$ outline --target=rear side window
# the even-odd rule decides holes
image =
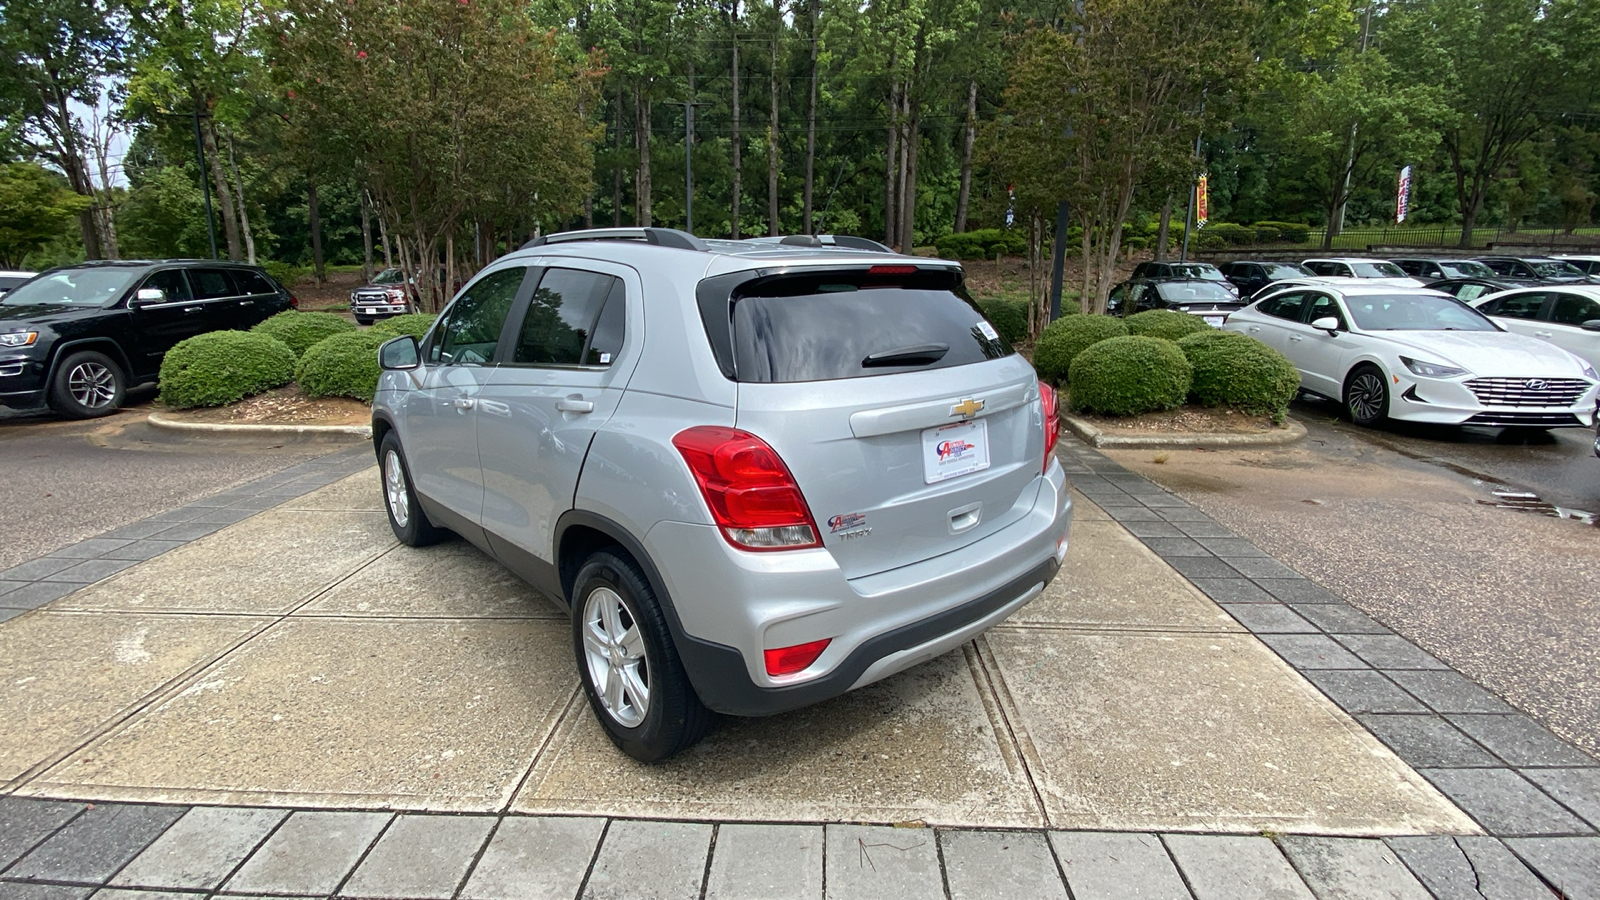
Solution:
[[[241,294],[255,295],[276,294],[278,289],[262,273],[247,269],[240,269],[232,272]]]
[[[1506,296],[1489,302],[1486,306],[1492,307],[1492,310],[1480,309],[1480,311],[1489,312],[1496,316],[1532,320],[1538,319],[1539,313],[1545,302],[1546,294],[1542,292],[1532,292]]]
[[[609,275],[563,268],[551,268],[545,272],[529,304],[513,356],[514,363],[533,365],[609,365],[620,347],[623,312],[621,281]],[[605,341],[601,341],[597,322],[604,323]],[[591,348],[591,335],[597,339]]]
[[[1558,293],[1552,308],[1550,320],[1556,323],[1580,327],[1585,321],[1600,319],[1600,304],[1593,300],[1576,294]]]
[[[1299,322],[1307,299],[1306,293],[1290,292],[1262,302],[1257,310],[1263,314]]]
[[[902,283],[864,272],[837,272],[783,278],[750,285],[736,296],[732,313],[733,353],[737,379],[742,382],[785,383],[831,380],[953,367],[1004,357],[1014,352],[968,297],[953,272],[926,272],[904,277]]]
[[[236,288],[228,272],[220,269],[207,269],[198,268],[188,270],[189,277],[196,299],[201,300],[234,296],[240,293]]]

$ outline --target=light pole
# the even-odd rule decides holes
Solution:
[[[193,120],[199,175],[202,185],[207,222],[211,256],[212,259],[219,259],[210,189],[207,179],[207,165],[203,147],[200,122],[200,112],[198,101],[193,109]]]

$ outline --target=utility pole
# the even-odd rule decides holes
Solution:
[[[207,178],[208,170],[203,148],[200,120],[199,102],[194,107],[193,118],[194,132],[200,179],[202,183],[210,246],[211,259],[219,259],[218,254],[210,189]]]
[[[693,109],[697,105],[694,100],[695,94],[695,77],[692,67],[689,74],[689,98],[684,102],[685,114],[685,156],[686,160],[685,173],[685,211],[686,219],[685,230],[693,235],[693,190],[692,167],[693,137]]]
[[[1185,227],[1180,254],[1180,262],[1186,262],[1189,246],[1192,227],[1192,221],[1197,201],[1198,189],[1198,179],[1191,186],[1185,220]],[[1201,137],[1197,134],[1194,145],[1193,156],[1198,158],[1200,154]]]

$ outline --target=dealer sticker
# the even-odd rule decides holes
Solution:
[[[982,418],[924,430],[921,435],[924,464],[925,483],[931,484],[985,469],[990,466],[986,421]]]

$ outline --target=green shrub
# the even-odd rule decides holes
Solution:
[[[278,339],[288,346],[298,358],[312,346],[325,338],[334,334],[353,331],[355,327],[352,323],[335,314],[323,312],[304,312],[296,310],[289,310],[277,314],[254,326],[250,331],[269,335]]]
[[[296,265],[289,263],[267,260],[260,262],[260,266],[275,280],[285,287],[290,288],[308,271],[306,267]]]
[[[1183,404],[1189,392],[1194,367],[1174,342],[1157,338],[1131,335],[1102,341],[1087,348],[1074,359],[1070,368],[1070,405],[1073,410],[1116,416],[1125,416],[1175,408]]]
[[[940,257],[964,260],[979,259],[992,259],[999,253],[1011,255],[1021,255],[1027,252],[1026,235],[1019,230],[979,229],[973,231],[943,235],[934,241]]]
[[[1256,243],[1261,244],[1272,244],[1277,243],[1283,240],[1283,232],[1279,228],[1269,225],[1258,225],[1254,227],[1256,235]]]
[[[1215,330],[1198,316],[1172,310],[1156,309],[1133,314],[1123,319],[1129,334],[1161,338],[1175,341],[1184,336],[1204,331]]]
[[[1209,223],[1202,232],[1216,235],[1226,244],[1230,246],[1253,246],[1257,239],[1257,232],[1255,228],[1227,222]]]
[[[1028,305],[1026,301],[1015,301],[998,298],[993,298],[980,301],[979,305],[985,316],[998,332],[1008,343],[1015,344],[1027,338],[1028,334]]]
[[[176,409],[225,405],[260,392],[285,385],[294,379],[295,353],[279,340],[269,335],[235,331],[215,331],[182,340],[164,355],[159,374],[160,399],[167,406]]]
[[[412,335],[420,342],[437,317],[433,314],[419,313],[411,313],[380,320],[369,329],[375,334],[381,334],[387,339],[407,334]]]
[[[1273,221],[1254,222],[1257,229],[1268,228],[1276,229],[1280,235],[1280,239],[1289,243],[1301,244],[1309,242],[1311,227],[1304,224]]]
[[[1208,227],[1197,231],[1191,236],[1191,247],[1199,249],[1212,250],[1224,249],[1228,244],[1223,237]]]
[[[1258,340],[1239,333],[1209,329],[1204,333],[1197,333],[1183,338],[1176,343],[1191,363],[1193,370],[1190,392],[1195,402],[1204,406],[1233,408],[1253,415],[1266,415],[1281,423],[1300,386],[1300,375],[1291,362],[1279,352]]]
[[[1103,315],[1071,315],[1060,318],[1045,328],[1034,348],[1034,366],[1041,377],[1054,385],[1067,381],[1073,360],[1088,347],[1103,340],[1126,335],[1127,329],[1122,320]]]
[[[295,369],[295,378],[304,394],[313,397],[343,396],[371,403],[380,373],[377,357],[377,348],[389,338],[372,330],[338,333],[325,338],[311,347],[301,357]]]

